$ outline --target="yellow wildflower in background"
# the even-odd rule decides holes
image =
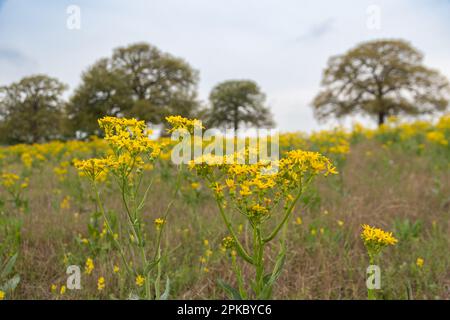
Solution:
[[[89,275],[91,274],[94,269],[94,264],[92,259],[91,258],[87,258],[85,265],[85,273]]]
[[[199,129],[203,129],[204,128],[202,125],[200,120],[194,119],[190,119],[184,118],[180,116],[169,116],[165,118],[168,123],[173,127],[167,131],[170,133],[179,130],[185,130],[190,133],[193,133],[195,128]]]
[[[29,169],[32,167],[33,159],[31,155],[32,154],[27,153],[23,153],[21,157],[21,160],[25,167]]]
[[[66,196],[61,202],[60,205],[61,209],[70,209],[71,205],[71,198],[70,196]]]
[[[439,131],[430,131],[426,136],[427,140],[431,142],[445,146],[449,145],[448,144],[448,142],[443,133]]]
[[[154,220],[154,224],[155,224],[157,230],[161,230],[160,229],[165,222],[166,221],[162,218],[158,218]]]
[[[5,296],[5,292],[1,290],[0,291],[0,300],[4,300]]]
[[[3,173],[1,177],[2,178],[1,182],[3,186],[7,188],[12,186],[20,179],[18,175],[11,173]]]
[[[200,184],[197,182],[192,182],[191,185],[192,189],[197,190],[200,188]]]
[[[416,264],[419,268],[422,268],[424,264],[424,259],[420,257],[418,259],[417,257]]]
[[[64,295],[66,291],[66,287],[64,284],[62,287],[61,285],[60,291],[60,295]]]
[[[135,280],[135,284],[139,287],[142,287],[143,286],[145,282],[145,278],[143,276],[139,275],[138,275]]]
[[[98,279],[97,286],[98,291],[102,291],[105,287],[105,281],[104,277],[101,277]]]

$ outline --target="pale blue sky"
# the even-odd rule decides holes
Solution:
[[[446,0],[323,1],[273,0],[122,0],[58,0],[0,0],[0,85],[7,84],[24,76],[36,73],[45,73],[58,78],[70,86],[69,95],[79,82],[81,72],[98,59],[110,55],[113,48],[135,42],[145,41],[154,44],[163,50],[184,58],[200,72],[199,94],[205,101],[210,90],[216,83],[228,79],[250,78],[258,82],[267,95],[267,99],[280,129],[309,131],[323,127],[314,120],[309,104],[318,90],[321,74],[329,56],[341,53],[361,41],[383,37],[407,39],[425,53],[426,64],[438,69],[450,79],[450,1]],[[68,5],[78,5],[81,10],[81,30],[69,30],[66,26],[67,15],[66,10]],[[367,8],[371,5],[378,5],[381,10],[381,30],[367,29]]]

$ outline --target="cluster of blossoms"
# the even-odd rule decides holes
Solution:
[[[262,222],[269,218],[274,208],[282,202],[285,209],[298,199],[299,194],[313,176],[320,174],[327,175],[337,173],[336,169],[327,158],[318,153],[299,150],[294,150],[286,153],[285,157],[277,161],[260,161],[254,164],[243,164],[232,162],[230,158],[235,160],[242,156],[242,152],[222,157],[213,155],[205,155],[200,159],[191,160],[190,166],[201,176],[206,178],[217,199],[222,205],[226,206],[228,197],[239,211],[248,217],[252,223],[257,224]],[[246,150],[247,156],[250,151]]]
[[[364,224],[362,227],[361,238],[365,246],[369,257],[369,261],[371,265],[378,263],[376,260],[384,248],[391,245],[395,245],[398,241],[393,235],[392,232],[387,232],[379,228],[372,227],[368,225]],[[368,300],[375,300],[377,297],[374,289],[368,287]]]
[[[3,173],[1,176],[1,183],[4,187],[8,188],[14,186],[20,178],[18,175],[11,173]]]
[[[28,200],[24,199],[23,193],[24,189],[28,188],[29,184],[29,177],[22,178],[18,175],[13,173],[2,173],[0,176],[0,184],[7,193],[11,196],[16,208],[25,209],[27,208],[27,201]]]
[[[166,117],[166,119],[167,123],[168,122],[171,127],[168,131],[170,133],[178,130],[182,131],[186,131],[192,134],[196,128],[200,129],[204,129],[203,128],[201,121],[196,119],[189,119],[179,116],[170,116]]]
[[[103,180],[109,171],[116,175],[122,175],[129,176],[134,169],[144,170],[146,164],[144,159],[148,159],[151,162],[158,157],[161,151],[161,144],[149,138],[151,131],[147,130],[144,121],[139,121],[135,119],[129,119],[110,117],[105,117],[99,120],[99,124],[105,133],[105,139],[108,143],[111,149],[112,153],[103,158],[96,159],[96,158],[85,160],[75,160],[74,163],[78,170],[94,181]]]
[[[300,150],[287,151],[282,159],[261,159],[261,144],[254,146],[241,146],[236,138],[232,142],[238,146],[237,151],[222,155],[206,151],[189,162],[189,167],[208,182],[208,186],[213,191],[220,213],[230,235],[223,240],[222,247],[225,251],[230,248],[233,268],[238,281],[240,299],[248,297],[247,291],[240,268],[236,261],[237,254],[255,268],[255,278],[251,287],[254,297],[261,299],[267,299],[271,296],[272,286],[279,274],[283,264],[285,254],[284,243],[280,251],[270,278],[265,277],[264,250],[267,244],[274,239],[286,223],[291,214],[296,203],[314,177],[320,175],[337,174],[337,171],[329,159],[319,153]],[[246,217],[253,232],[253,245],[249,246],[242,244],[228,215],[232,210]],[[173,127],[170,132],[180,129],[190,131],[197,125],[197,121],[176,117],[167,119]],[[263,224],[273,216],[275,209],[281,204],[284,212],[275,226],[269,233],[265,234],[268,230],[264,230]]]
[[[143,215],[143,211],[148,194],[154,178],[147,181],[143,179],[144,171],[153,169],[154,162],[160,157],[162,147],[165,146],[164,142],[151,140],[148,136],[152,133],[147,128],[145,122],[134,119],[104,117],[98,121],[105,134],[104,139],[109,147],[104,157],[85,160],[75,160],[74,164],[81,174],[90,178],[96,197],[96,201],[104,221],[103,228],[99,238],[107,237],[118,251],[121,258],[123,269],[129,277],[136,277],[135,289],[132,293],[149,299],[154,298],[159,299],[162,295],[160,291],[161,267],[161,235],[165,224],[168,211],[173,200],[168,206],[163,217],[154,220],[156,242],[154,255],[148,255],[146,244],[146,220]],[[120,192],[124,210],[123,219],[116,223],[105,209],[105,205],[101,199],[99,189],[96,182],[105,180],[107,176],[112,176]],[[91,273],[94,267],[92,260],[87,259],[85,269],[85,273]],[[98,282],[98,290],[102,291],[105,287],[105,280],[101,277]],[[150,279],[153,268],[156,268],[156,275],[154,279]],[[124,233],[129,235],[129,241],[119,235]],[[114,266],[114,273],[120,270],[119,266]],[[150,284],[154,285],[155,293],[151,292]],[[166,284],[166,290],[168,295],[168,284]],[[133,257],[132,261],[128,257]]]
[[[331,131],[321,131],[310,134],[309,140],[312,146],[316,147],[319,152],[326,154],[330,154],[343,156],[350,152],[349,137],[351,135],[341,128],[337,128]]]
[[[379,228],[372,227],[364,224],[362,227],[363,229],[361,235],[361,237],[372,261],[381,251],[385,247],[390,245],[394,245],[399,241],[393,236],[392,232],[386,232]]]

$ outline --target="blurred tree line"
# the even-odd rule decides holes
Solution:
[[[115,49],[110,57],[100,59],[83,72],[80,84],[68,99],[62,99],[68,87],[57,79],[44,75],[37,75],[26,77],[17,82],[0,88],[0,144],[45,142],[50,140],[82,138],[100,134],[96,120],[104,116],[133,117],[154,124],[164,125],[164,119],[168,114],[201,119],[207,126],[212,127],[239,129],[246,126],[261,127],[274,127],[273,117],[265,101],[265,95],[256,82],[249,80],[230,80],[219,83],[211,91],[208,104],[201,103],[197,95],[198,73],[184,60],[166,53],[147,43],[139,43]],[[324,71],[320,91],[311,104],[317,119],[337,118],[356,113],[373,116],[381,126],[387,117],[393,115],[413,115],[428,114],[447,109],[450,93],[448,80],[438,72],[423,65],[423,55],[408,42],[401,40],[375,40],[360,44],[341,55],[331,57]]]
[[[44,75],[34,75],[0,88],[0,142],[4,144],[45,142],[51,140],[81,138],[101,134],[96,120],[104,116],[133,117],[154,124],[163,124],[166,115],[179,115],[198,118],[209,124],[221,127],[232,127],[237,129],[243,125],[273,125],[272,116],[265,104],[265,96],[254,81],[246,80],[227,81],[215,87],[211,94],[211,105],[207,106],[201,103],[197,96],[198,72],[182,59],[163,52],[154,46],[144,43],[138,43],[123,47],[116,48],[110,57],[100,59],[83,72],[81,82],[67,101],[63,97],[68,87],[57,79]]]

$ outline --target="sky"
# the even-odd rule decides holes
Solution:
[[[110,56],[114,48],[137,42],[148,42],[173,55],[184,59],[200,73],[199,96],[205,103],[212,87],[222,81],[232,79],[251,79],[257,82],[265,93],[278,127],[282,132],[298,130],[308,132],[335,125],[335,122],[319,123],[313,117],[311,102],[320,89],[321,74],[330,56],[343,53],[360,42],[380,38],[400,38],[408,40],[425,55],[425,65],[437,69],[450,79],[450,0],[388,0],[382,1],[348,0],[339,1],[257,0],[79,0],[0,0],[0,85],[6,85],[28,75],[43,73],[58,78],[69,86],[66,96],[70,96],[80,81],[81,73],[100,58]],[[80,9],[79,28],[67,28],[74,16],[67,10],[73,4]],[[351,117],[341,123],[348,124],[358,118]],[[368,124],[369,119],[361,119]]]

